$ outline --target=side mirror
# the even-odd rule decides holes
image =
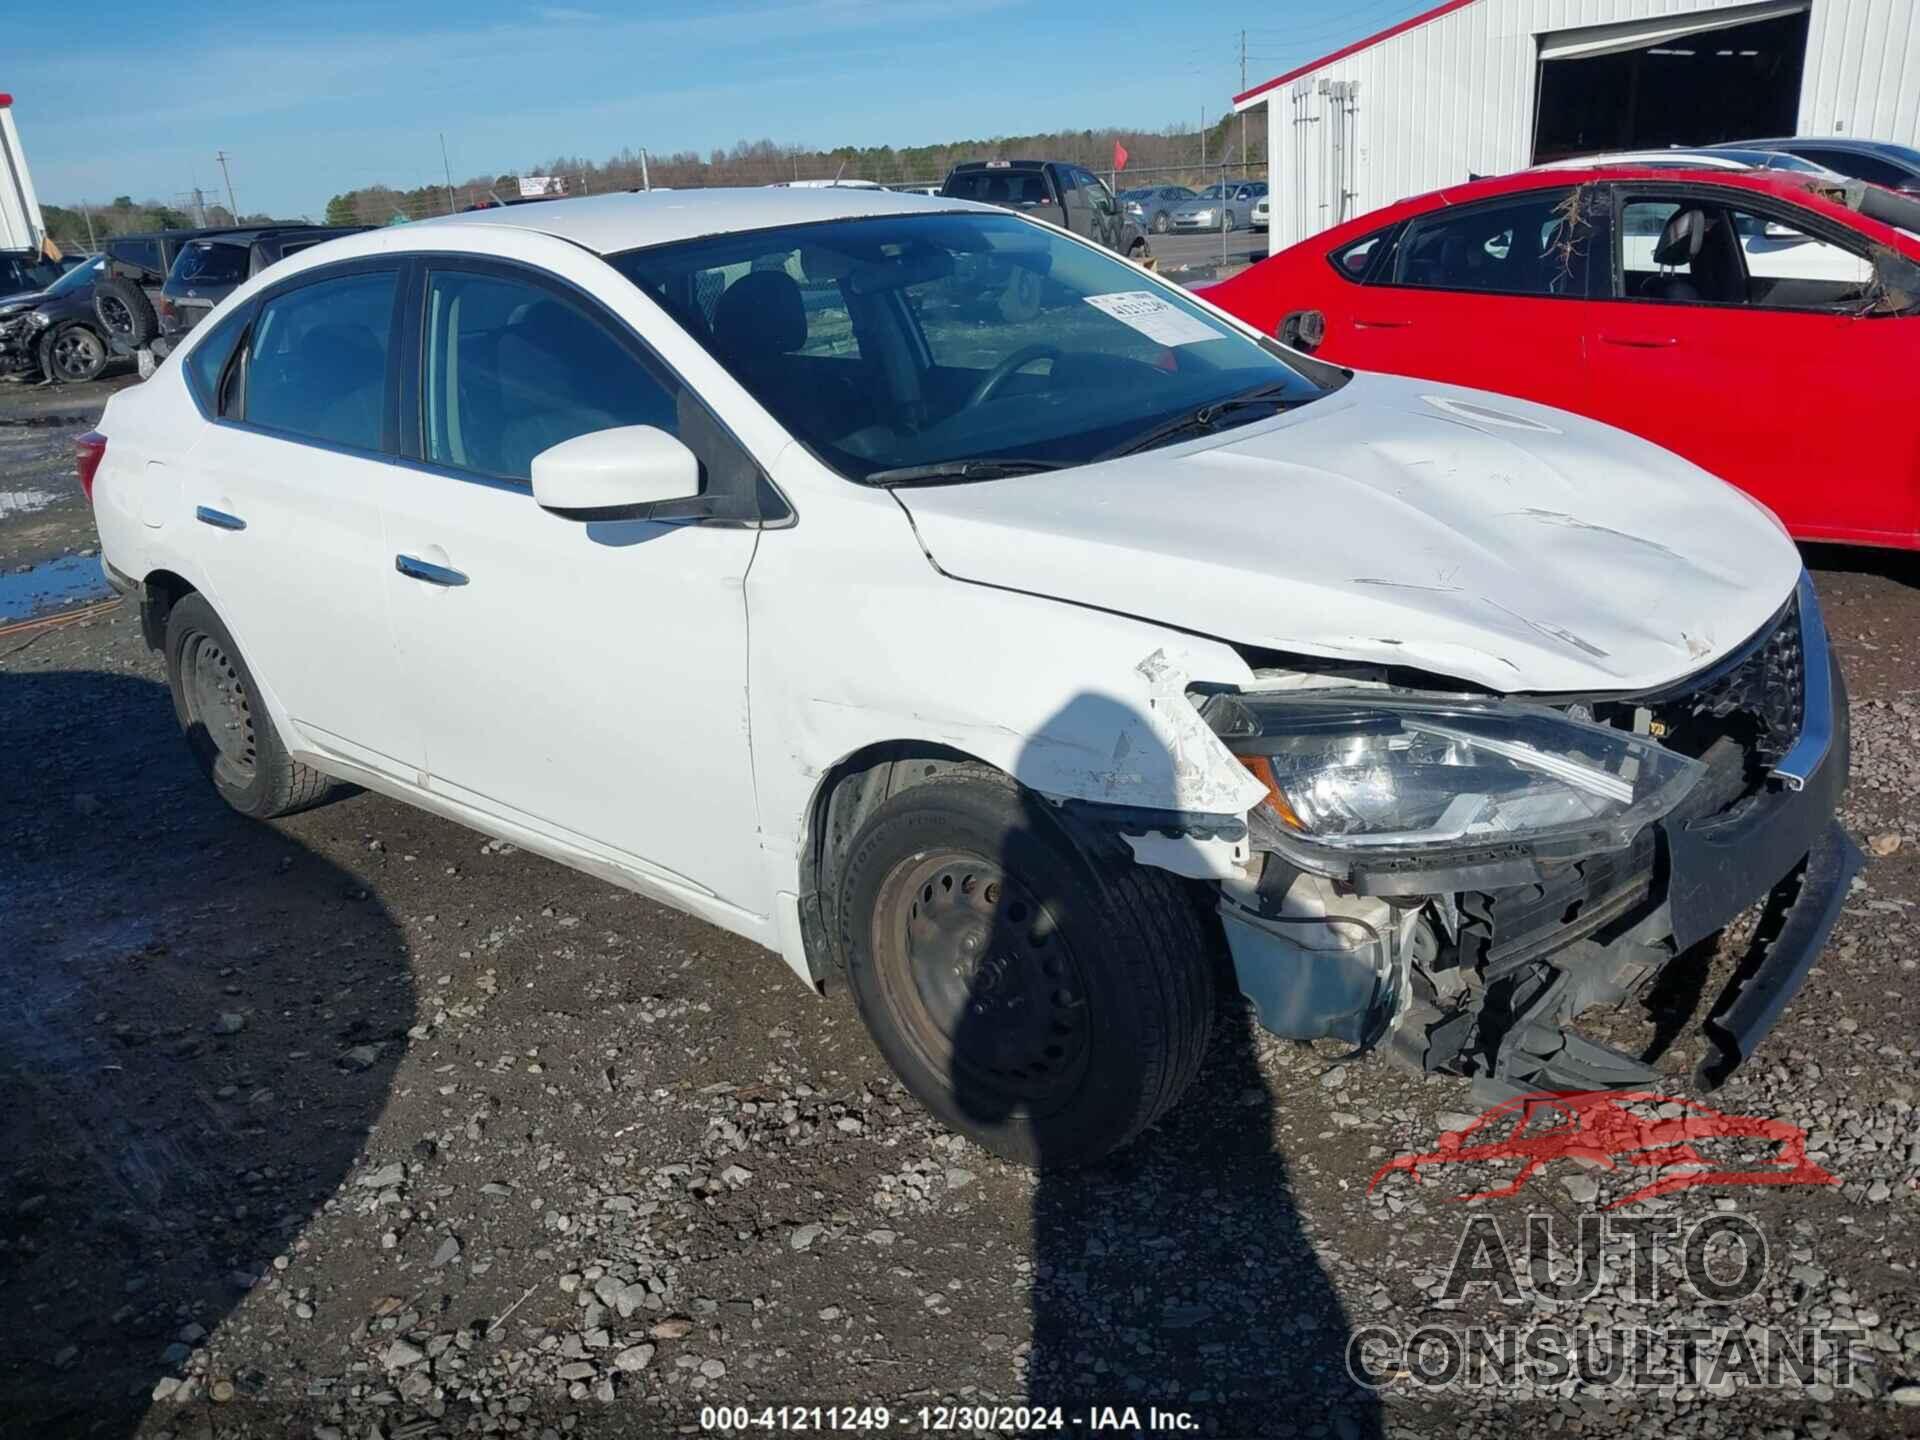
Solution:
[[[541,507],[566,518],[588,520],[679,518],[695,510],[701,494],[700,466],[694,454],[678,439],[652,426],[624,426],[583,434],[550,447],[532,458],[531,476],[534,498]],[[679,516],[664,513],[670,506]]]
[[[1812,237],[1788,225],[1775,221],[1767,221],[1763,227],[1763,235],[1766,239],[1779,242],[1800,243],[1809,241]]]

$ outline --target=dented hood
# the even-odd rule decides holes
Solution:
[[[931,559],[950,576],[1120,612],[1240,644],[1422,668],[1507,693],[1638,689],[1663,684],[1704,666],[1754,633],[1790,596],[1802,563],[1776,521],[1743,496],[1679,457],[1613,428],[1518,400],[1397,377],[1360,374],[1339,391],[1277,419],[1094,466],[977,483],[898,490]]]

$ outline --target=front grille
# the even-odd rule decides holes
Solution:
[[[1760,761],[1771,765],[1786,754],[1800,735],[1804,716],[1805,675],[1798,599],[1791,603],[1769,633],[1732,660],[1656,710],[1669,725],[1684,715],[1688,729],[1723,728],[1736,721],[1744,733],[1738,737]]]

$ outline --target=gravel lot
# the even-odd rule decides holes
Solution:
[[[1151,1433],[1150,1405],[1220,1435],[1511,1434],[1828,1437],[1920,1432],[1920,1161],[1916,823],[1920,568],[1897,556],[1811,553],[1854,694],[1855,777],[1845,819],[1873,855],[1823,962],[1761,1054],[1712,1103],[1801,1125],[1835,1187],[1703,1187],[1610,1213],[1670,1228],[1653,1256],[1664,1294],[1634,1283],[1631,1234],[1609,1233],[1599,1285],[1553,1299],[1521,1255],[1530,1215],[1550,1218],[1571,1262],[1573,1226],[1646,1178],[1558,1162],[1513,1198],[1462,1207],[1447,1197],[1512,1175],[1369,1178],[1473,1109],[1463,1086],[1259,1035],[1227,1007],[1201,1084],[1163,1126],[1100,1172],[1039,1181],[944,1132],[890,1079],[843,994],[812,1000],[771,953],[479,835],[368,794],[264,827],[231,816],[193,774],[132,610],[0,637],[0,955],[9,1003],[0,1007],[0,1433],[11,1435],[652,1435],[700,1431],[702,1405],[887,1405],[893,1433],[941,1428],[937,1405],[1056,1404],[1071,1434],[1116,1406],[1114,1433]],[[1714,1374],[1650,1386],[1582,1381],[1430,1389],[1405,1376],[1372,1394],[1346,1378],[1347,1340],[1362,1327],[1435,1325],[1641,1327],[1641,1359],[1664,1371],[1684,1326],[1720,1335],[1847,1331],[1852,1373],[1766,1387]],[[0,390],[0,492],[52,496],[0,512],[0,579],[95,543],[66,455],[111,386]],[[1710,1216],[1751,1219],[1767,1249],[1753,1292],[1717,1302],[1677,1283],[1679,1237]],[[1446,1284],[1469,1224],[1491,1221],[1517,1256],[1522,1290]],[[1660,1059],[1680,1075],[1700,1053],[1689,1024]],[[1013,1433],[1018,1424],[960,1412],[951,1430]],[[1623,1031],[1660,1022],[1633,1005]]]

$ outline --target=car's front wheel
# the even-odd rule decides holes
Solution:
[[[82,324],[73,324],[57,331],[48,342],[44,358],[45,369],[52,378],[63,383],[82,383],[96,379],[105,368],[110,357],[106,343],[96,332]]]
[[[1170,223],[1169,212],[1161,211],[1155,214],[1152,226],[1155,233],[1163,234],[1168,231]]]
[[[232,636],[212,607],[197,593],[182,597],[169,611],[165,636],[165,658],[175,712],[196,762],[229,807],[258,820],[289,814],[327,799],[337,783],[320,772],[290,758],[262,704],[252,675]]]
[[[882,804],[855,835],[842,871],[838,910],[850,989],[875,1042],[911,1091],[942,1120],[1007,1159],[1051,1169],[1093,1162],[1122,1146],[1160,1118],[1190,1084],[1206,1046],[1214,1001],[1213,950],[1191,892],[1173,876],[1136,866],[1123,847],[1076,834],[1056,812],[996,770],[966,765],[916,785]]]
[[[1236,227],[1235,216],[1231,210],[1224,212],[1223,219],[1223,229],[1228,232],[1233,232]]]

